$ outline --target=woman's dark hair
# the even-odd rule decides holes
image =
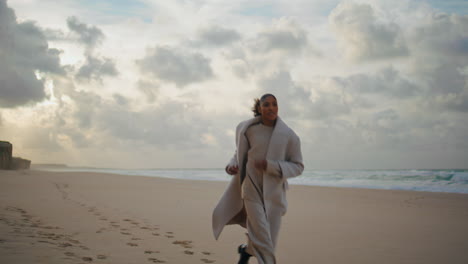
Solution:
[[[272,94],[268,93],[261,96],[259,100],[259,98],[255,98],[254,100],[254,104],[252,108],[252,112],[254,113],[254,117],[261,115],[260,111],[259,110],[261,102],[263,102],[267,97],[272,96],[276,101],[276,97]]]

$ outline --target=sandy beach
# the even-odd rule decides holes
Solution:
[[[244,229],[228,225],[218,241],[214,240],[211,229],[211,211],[228,183],[89,173],[63,173],[24,170],[20,171],[0,171],[0,263],[217,263],[237,263],[236,247],[245,240]],[[287,215],[283,219],[277,252],[278,263],[304,264],[403,263],[468,263],[468,194],[458,194],[342,188],[291,186],[288,195],[289,206]]]

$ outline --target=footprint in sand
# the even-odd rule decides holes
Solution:
[[[170,238],[174,238],[173,234],[175,233],[171,232],[166,232],[166,233],[165,237]]]
[[[70,247],[74,246],[70,243],[64,242],[66,243],[62,243],[58,246],[60,247],[67,248],[65,247]]]
[[[69,257],[75,256],[75,253],[71,252],[66,252],[64,254],[67,256],[71,256]]]
[[[80,244],[80,241],[72,239],[68,239],[68,241],[74,244]]]
[[[48,230],[53,229],[61,229],[59,227],[48,226],[42,227],[41,228],[45,229],[50,229]]]
[[[104,260],[102,259],[107,259],[107,256],[103,255],[97,255],[97,259]]]
[[[189,250],[185,250],[184,253],[185,254],[189,255],[193,255],[194,253],[194,252]]]
[[[215,261],[216,260],[202,259],[201,260],[202,262],[207,263],[214,263]]]
[[[192,241],[188,240],[177,240],[172,243],[172,244],[179,245],[185,248],[192,248],[192,246],[193,248]]]
[[[204,251],[200,253],[204,254],[202,255],[211,255],[211,252]]]
[[[82,257],[82,260],[88,262],[92,262],[93,260],[93,258],[89,257]]]
[[[160,253],[160,251],[157,251],[147,250],[143,253],[147,254]]]
[[[167,261],[156,259],[158,258],[148,258],[148,260],[154,263],[164,263]]]
[[[48,241],[43,240],[39,240],[36,242],[42,243],[46,243],[50,244],[55,245],[55,243]]]
[[[160,234],[158,233],[152,233],[152,235],[156,236],[160,236]]]
[[[129,242],[128,241],[127,245],[134,247],[138,246],[138,244]]]

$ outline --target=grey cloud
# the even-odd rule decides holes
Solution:
[[[129,102],[129,100],[123,96],[119,94],[115,94],[114,93],[113,98],[116,104],[123,106],[128,106]]]
[[[231,61],[231,65],[233,73],[239,78],[241,79],[245,79],[251,74],[254,72],[252,68],[245,60],[236,59]]]
[[[468,89],[461,93],[453,93],[438,95],[433,98],[430,102],[424,102],[425,107],[429,108],[434,108],[434,106],[442,110],[447,110],[457,112],[461,112],[465,113],[468,112]]]
[[[447,108],[454,111],[463,112],[468,112],[468,92],[466,92],[462,94],[457,96],[450,101],[446,104]]]
[[[446,61],[445,63],[441,61],[441,62],[432,65],[425,69],[426,71],[419,72],[420,76],[429,88],[432,93],[437,94],[461,93],[465,88],[468,83],[464,74],[460,70],[464,67],[468,66],[468,62],[463,65],[458,65],[453,62]]]
[[[241,39],[240,34],[236,30],[224,28],[219,26],[212,26],[199,30],[196,42],[202,45],[208,45],[221,46],[228,45],[232,43]]]
[[[336,7],[331,13],[329,17],[330,23],[337,34],[338,38],[342,41],[346,54],[350,59],[360,61],[385,59],[408,55],[408,50],[402,30],[397,24],[390,22],[379,22],[375,16],[373,8],[368,4],[361,4],[350,2],[343,2]]]
[[[62,101],[59,96],[60,109],[51,119],[54,123],[58,120],[65,120],[65,122],[55,126],[57,134],[67,135],[76,147],[84,147],[92,145],[96,147],[109,147],[109,144],[122,144],[126,146],[152,146],[161,149],[167,148],[176,149],[187,147],[192,148],[203,147],[202,135],[208,131],[211,126],[211,118],[206,119],[199,113],[198,106],[185,103],[168,100],[147,106],[137,110],[134,109],[135,102],[121,94],[115,94],[110,98],[104,98],[93,92],[73,89],[73,83],[67,81],[61,82],[59,81],[55,84],[63,89],[71,100]]]
[[[455,53],[460,54],[468,54],[468,37],[464,37],[459,39],[455,41],[454,40],[453,47],[449,50],[453,50]]]
[[[156,83],[149,81],[144,80],[140,80],[137,84],[137,88],[146,96],[147,101],[151,103],[155,101],[158,96],[159,89],[159,85]]]
[[[467,73],[468,67],[468,47],[467,43],[468,29],[468,15],[446,14],[438,12],[434,12],[426,15],[425,20],[421,22],[411,31],[412,68],[412,74],[423,86],[427,90],[422,104],[428,109],[434,109],[434,105],[440,111],[445,111],[466,112],[468,103],[467,89],[468,85]]]
[[[159,46],[149,51],[145,58],[137,61],[137,64],[142,72],[155,76],[161,80],[175,83],[177,86],[182,87],[192,83],[201,82],[209,79],[214,76],[210,64],[210,60],[199,53],[189,53],[170,47],[163,47]]]
[[[259,35],[259,39],[260,45],[264,50],[295,50],[299,49],[305,45],[307,41],[306,34],[295,34],[294,32],[286,31],[279,31],[273,32],[263,33]]]
[[[303,106],[307,103],[309,95],[300,87],[293,81],[289,72],[285,71],[279,71],[258,81],[258,85],[261,91],[258,95],[259,98],[263,93],[270,93],[274,94],[277,98],[279,107],[281,110],[282,115],[289,116],[293,116],[301,113],[300,109],[296,106]]]
[[[432,13],[427,15],[426,20],[413,30],[412,34],[411,34],[415,52],[425,52],[429,56],[443,53],[444,55],[453,56],[463,56],[466,58],[468,55],[468,15],[463,15],[440,13]]]
[[[70,32],[65,32],[59,29],[54,29],[50,28],[44,29],[44,33],[47,39],[53,41],[59,41],[70,42],[74,43],[78,42],[84,45],[87,53],[91,53],[93,49],[101,43],[105,38],[105,36],[101,29],[95,26],[89,25],[83,23],[76,17],[72,16],[67,18],[67,25]]]
[[[60,64],[59,54],[62,52],[58,49],[48,48],[48,44],[43,33],[40,28],[36,26],[33,22],[25,22],[16,25],[13,34],[10,44],[15,43],[11,55],[8,59],[12,57],[16,65],[26,65],[30,66],[40,71],[61,74],[65,73],[64,72]],[[9,50],[8,46],[5,50]]]
[[[202,118],[194,106],[174,101],[166,101],[163,103],[146,108],[138,111],[132,111],[128,106],[107,102],[96,112],[95,119],[97,120],[95,128],[109,136],[121,141],[134,142],[140,144],[155,146],[165,149],[170,148],[174,149],[186,148],[196,148],[202,146],[202,135],[210,126],[211,121]]]
[[[421,94],[421,89],[413,82],[401,76],[401,73],[392,67],[388,67],[377,71],[374,75],[364,74],[355,74],[345,78],[338,78],[346,88],[346,89],[363,94],[378,94],[387,95],[398,98],[406,98]]]
[[[55,29],[46,28],[45,30],[44,28],[44,34],[47,40],[54,41],[61,41],[68,40],[68,38],[65,33],[61,30]]]
[[[319,91],[321,92],[316,92],[315,99],[310,102],[306,107],[306,117],[317,119],[321,119],[321,120],[340,116],[345,115],[350,113],[352,109],[350,105],[347,102],[343,94],[331,92]]]
[[[75,76],[79,80],[84,81],[88,81],[93,80],[102,81],[103,76],[115,76],[119,74],[116,68],[113,60],[106,58],[101,59],[87,54],[86,59],[86,63],[82,66],[79,69]]]
[[[76,38],[85,45],[85,50],[84,55],[86,60],[84,64],[80,66],[75,74],[75,78],[81,82],[94,80],[100,82],[102,82],[103,77],[108,76],[118,76],[118,71],[114,61],[109,58],[101,58],[94,54],[93,50],[105,37],[103,32],[98,27],[89,25],[82,23],[75,17],[67,17],[67,25],[72,34],[66,35],[60,30],[47,29],[46,34],[50,40],[72,41],[75,42]]]
[[[450,114],[439,112],[433,112],[430,119],[425,112],[399,112],[391,108],[385,110],[376,112],[368,118],[363,118],[357,127],[362,131],[367,132],[371,139],[369,143],[373,148],[385,148],[400,151],[408,151],[414,153],[418,151],[436,151],[445,148],[468,147],[466,139],[468,139],[468,134],[463,135],[462,131],[466,132],[468,128],[465,124],[466,119],[452,113]]]
[[[399,117],[397,113],[394,109],[385,109],[387,110],[380,111],[374,114],[373,117],[373,122],[378,126],[385,127],[383,128],[388,128],[388,123],[398,119]]]
[[[262,92],[269,92],[275,94],[277,97],[281,115],[293,118],[300,118],[325,119],[350,113],[351,109],[343,94],[341,93],[328,92],[324,90],[314,90],[302,87],[294,82],[289,72],[281,71],[259,81]]]
[[[67,24],[69,28],[72,32],[75,32],[78,36],[81,42],[88,46],[89,49],[91,49],[101,42],[104,38],[104,35],[102,31],[98,28],[94,26],[89,26],[85,24],[80,22],[76,17],[72,16],[72,17],[67,18]]]
[[[307,36],[306,32],[302,29],[294,22],[286,19],[282,19],[275,26],[260,33],[254,43],[254,48],[263,51],[271,51],[278,50],[283,51],[296,52],[300,50],[307,45]]]
[[[65,73],[60,64],[59,56],[60,51],[56,49],[50,49],[42,30],[32,22],[17,23],[14,11],[6,5],[6,1],[0,1],[0,107],[14,107],[43,100],[46,96],[43,81],[37,79],[35,72],[61,74]]]
[[[94,130],[98,121],[96,118],[98,112],[103,105],[103,99],[98,95],[90,92],[82,91],[77,91],[71,79],[67,78],[54,78],[54,82],[57,107],[54,112],[45,113],[41,115],[41,127],[35,127],[32,131],[39,134],[44,138],[48,136],[47,140],[40,140],[45,144],[39,148],[48,149],[60,149],[64,139],[68,142],[72,143],[74,147],[80,148],[93,146],[95,144],[99,144],[99,138],[93,134],[99,134]],[[38,139],[34,133],[25,137],[33,141]]]
[[[75,108],[68,113],[67,119],[71,118],[77,124],[79,128],[84,129],[89,129],[94,127],[98,122],[96,117],[98,112],[104,106],[104,102],[102,98],[98,95],[94,93],[83,91],[75,91],[69,91],[68,94],[73,101],[75,106]]]
[[[463,70],[468,68],[468,16],[452,15],[437,13],[428,15],[427,21],[423,24],[414,29],[412,40],[414,58],[413,65],[413,74],[423,81],[433,94],[461,93],[467,84],[466,75]]]
[[[9,69],[2,65],[0,68],[0,107],[8,108],[27,104],[43,100],[46,96],[44,89],[43,82],[37,79],[33,71],[31,70],[27,71],[23,70],[21,74],[13,69]]]
[[[409,120],[400,119],[400,114],[392,108],[387,109],[375,112],[366,118],[362,118],[355,127],[360,131],[361,139],[368,147],[375,148],[381,148],[407,150],[410,148],[406,142],[412,141],[416,143],[415,139],[417,136],[412,134],[411,125]]]

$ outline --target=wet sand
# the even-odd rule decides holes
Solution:
[[[227,183],[88,173],[75,173],[26,171],[0,171],[0,263],[233,263],[237,262],[236,247],[245,240],[244,230],[236,226],[226,227],[218,242],[214,240],[211,230],[211,212]],[[306,264],[313,263],[361,263],[468,263],[468,194],[458,194],[302,186],[292,186],[288,192],[289,208],[283,222],[277,251],[278,263]]]

